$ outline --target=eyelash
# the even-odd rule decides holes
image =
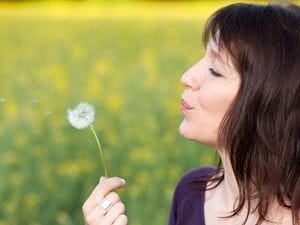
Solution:
[[[217,77],[221,77],[222,75],[214,70],[213,68],[209,68],[210,73],[215,76]]]

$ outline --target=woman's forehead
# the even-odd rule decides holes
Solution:
[[[211,38],[208,42],[207,45],[207,47],[216,52],[219,52],[219,45],[218,41]]]
[[[211,38],[207,45],[207,50],[214,58],[219,60],[224,64],[226,65],[227,64],[231,61],[225,49],[220,48],[218,44],[212,39]]]

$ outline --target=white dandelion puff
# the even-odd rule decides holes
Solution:
[[[83,102],[80,102],[73,110],[69,109],[68,112],[68,119],[71,125],[76,128],[79,129],[83,129],[89,127],[90,127],[91,130],[96,140],[98,147],[100,155],[104,169],[104,172],[106,177],[108,176],[107,171],[106,163],[105,162],[103,153],[99,139],[92,125],[94,121],[95,117],[95,111],[93,106],[87,103]]]
[[[83,102],[79,104],[72,110],[70,108],[68,111],[68,119],[72,126],[78,129],[82,129],[86,128],[91,125],[94,121],[95,115],[95,111],[93,106]]]

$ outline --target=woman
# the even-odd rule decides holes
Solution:
[[[233,4],[218,10],[209,20],[204,31],[204,41],[207,46],[205,56],[184,74],[181,80],[185,88],[182,98],[181,107],[184,118],[179,129],[183,137],[215,147],[221,158],[218,168],[202,168],[189,172],[181,178],[176,188],[170,213],[169,225],[242,225],[264,224],[300,225],[299,211],[300,207],[300,8],[294,5],[269,5]],[[97,186],[91,197],[89,209],[84,208],[85,218],[94,218],[86,225],[99,224],[127,224],[124,214],[124,207],[115,208],[119,203],[115,204],[105,213],[106,206],[120,201],[112,190],[125,184],[119,178],[109,178]],[[103,205],[102,198],[110,200]],[[110,211],[114,212],[114,220],[106,217],[112,218]],[[100,208],[95,206],[100,200]]]

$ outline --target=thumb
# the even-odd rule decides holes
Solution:
[[[107,179],[107,177],[101,176],[99,181],[99,185],[100,184]]]

